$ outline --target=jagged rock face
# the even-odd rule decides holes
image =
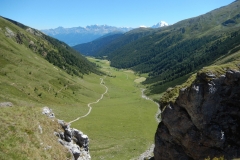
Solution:
[[[231,70],[226,72],[226,74],[217,78],[213,75],[205,73],[199,74],[196,79],[190,87],[181,89],[179,96],[174,104],[169,104],[162,113],[162,121],[159,125],[155,137],[154,159],[158,160],[183,159],[203,159],[209,157],[209,158],[224,156],[225,159],[240,158],[240,80],[240,72]]]
[[[64,129],[64,133],[62,132],[55,132],[54,134],[59,137],[58,141],[64,146],[69,149],[69,151],[73,154],[74,160],[90,160],[91,158],[90,154],[89,153],[89,139],[87,135],[83,134],[84,133],[74,128],[70,128],[70,124],[68,123],[66,123],[62,120],[58,120],[58,122],[62,127]]]

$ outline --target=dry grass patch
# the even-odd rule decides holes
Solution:
[[[134,80],[135,83],[140,83],[146,80],[146,78],[145,77],[141,77]]]

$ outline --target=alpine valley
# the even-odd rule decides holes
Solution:
[[[173,160],[183,159],[188,160],[202,159],[210,160],[235,159],[240,158],[240,18],[240,0],[236,0],[232,3],[199,16],[183,20],[171,25],[161,22],[151,27],[129,28],[120,28],[103,25],[71,28],[58,28],[42,32],[8,18],[0,17],[0,113],[1,127],[0,156],[2,160],[13,159],[70,159],[79,160],[100,159]],[[55,39],[50,36],[60,39]]]

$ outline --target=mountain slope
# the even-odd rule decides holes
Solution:
[[[91,26],[83,27],[79,27],[67,28],[59,27],[54,29],[50,29],[42,30],[41,31],[46,34],[62,41],[66,43],[71,46],[89,42],[94,40],[104,35],[108,34],[112,32],[121,32],[123,33],[131,30],[133,28],[121,27],[122,28],[112,26],[104,25],[89,25]]]
[[[103,49],[104,49],[104,47],[116,39],[123,35],[123,33],[114,33],[116,34],[111,33],[110,35],[106,35],[95,40],[91,42],[81,44],[71,47],[85,55],[89,56],[93,56],[97,54],[96,53]]]
[[[9,19],[5,19],[1,18],[1,24],[0,26],[7,37],[15,41],[19,44],[29,48],[34,52],[41,55],[51,63],[63,69],[68,73],[70,74],[74,74],[79,76],[83,76],[84,74],[88,74],[92,72],[97,73],[99,73],[95,65],[82,56],[80,54],[64,43],[48,36],[47,36],[36,30],[19,23],[19,22],[14,21]],[[8,21],[14,24],[10,26],[8,22],[6,21]],[[19,27],[17,27],[13,25],[17,25]]]
[[[94,101],[103,90],[99,84],[99,76],[90,72],[90,69],[97,71],[95,67],[88,61],[77,53],[71,52],[72,50],[68,50],[69,46],[50,37],[51,42],[46,40],[40,32],[36,32],[30,33],[27,31],[4,19],[0,18],[0,69],[0,102],[11,102],[17,106],[41,106],[50,105],[52,109],[57,108],[56,114],[60,114],[61,118],[65,120],[69,120],[73,117],[77,117],[80,113],[73,110],[77,108],[81,110],[80,112],[85,112],[87,109],[83,107],[90,101]],[[52,62],[51,59],[47,59],[47,55],[49,51],[56,57],[63,61],[64,66],[59,65],[59,67],[48,61]],[[58,54],[58,50],[63,49],[61,52],[66,51],[66,57]],[[31,41],[35,41],[36,47],[32,47]],[[73,73],[75,72],[68,69],[71,67],[75,70],[76,74]],[[84,73],[84,80],[78,76],[78,73],[81,77]],[[21,35],[21,40],[18,39],[16,35]],[[75,61],[83,66],[78,67]],[[72,108],[68,112],[66,108]],[[69,59],[66,59],[71,57],[75,60]],[[69,114],[64,114],[69,112],[74,112]],[[56,41],[55,45],[51,44]],[[44,54],[38,54],[39,52]],[[69,60],[72,63],[68,63]]]
[[[149,76],[144,83],[154,85],[151,89],[151,93],[159,93],[164,91],[168,87],[173,84],[177,84],[184,75],[186,80],[188,74],[197,70],[206,65],[211,64],[214,60],[223,55],[233,53],[233,49],[238,49],[240,44],[240,7],[240,1],[235,1],[227,6],[214,10],[206,14],[193,18],[187,19],[167,27],[159,29],[155,29],[152,33],[142,37],[134,41],[129,41],[126,43],[120,40],[114,44],[113,49],[109,51],[109,47],[101,51],[101,56],[108,56],[108,58],[111,62],[111,66],[119,68],[130,68],[141,73],[149,73]],[[125,36],[121,37],[123,41],[126,36]],[[124,43],[126,45],[119,45]]]
[[[1,107],[0,110],[1,129],[0,154],[1,160],[6,160],[13,159],[11,160],[19,159],[17,160],[36,159],[40,159],[51,160],[53,159],[64,160],[72,157],[68,150],[61,145],[57,140],[57,137],[52,133],[61,129],[57,121],[49,118],[45,115],[42,114],[40,108],[30,107]]]
[[[57,123],[57,119],[50,119],[42,114],[42,107],[49,106],[54,112],[57,118],[63,119],[67,122],[75,118],[88,112],[87,103],[97,100],[104,90],[106,89],[99,85],[99,80],[100,76],[92,73],[90,69],[97,70],[91,63],[74,51],[64,43],[44,35],[40,32],[14,21],[0,18],[0,109],[0,116],[2,131],[1,129],[0,156],[2,160],[12,159],[17,159],[21,160],[30,159],[56,159],[63,160],[68,158],[73,159],[68,150],[61,145],[58,141],[58,137],[54,136],[54,132],[62,131]],[[52,64],[47,61],[46,54],[51,50],[55,56],[59,57],[65,61],[64,65],[65,69]],[[81,78],[73,73],[67,74],[68,70],[67,65],[76,69],[80,75],[86,74]],[[73,60],[72,64],[67,63],[69,57],[73,57],[74,60],[86,66],[78,67]],[[13,104],[13,107],[3,107],[3,104]],[[64,55],[58,54],[59,49],[67,53]]]
[[[109,56],[116,50],[120,49],[126,45],[127,45],[139,39],[148,35],[151,35],[154,31],[154,29],[150,28],[139,28],[135,29],[125,33],[124,35],[114,40],[108,44],[104,44],[106,45],[100,50],[95,53],[95,56]]]

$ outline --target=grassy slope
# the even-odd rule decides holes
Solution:
[[[93,101],[98,98],[100,94],[104,91],[103,87],[99,85],[100,77],[94,74],[88,75],[82,79],[76,76],[71,76],[64,71],[46,61],[43,57],[35,53],[24,45],[16,43],[14,39],[5,36],[5,26],[13,30],[17,27],[6,21],[0,24],[0,93],[0,102],[4,102],[9,101],[13,103],[15,107],[7,108],[0,108],[1,130],[0,159],[4,157],[6,159],[55,159],[66,159],[66,156],[69,156],[64,148],[58,144],[57,139],[53,134],[53,130],[57,128],[56,123],[49,122],[46,117],[41,115],[41,108],[44,106],[48,106],[53,109],[57,117],[58,118],[67,121],[79,116],[88,112],[86,104]],[[37,128],[39,123],[43,129],[43,135],[39,135]],[[52,146],[51,151],[44,151],[43,149],[47,145]],[[41,142],[45,146],[39,146]],[[29,33],[29,37],[33,38]]]
[[[97,104],[92,105],[93,109],[89,116],[72,124],[73,127],[80,128],[83,132],[87,133],[90,138],[90,148],[92,159],[128,159],[139,156],[143,152],[153,143],[153,137],[157,124],[154,116],[157,110],[157,106],[153,102],[142,99],[140,89],[134,81],[137,77],[133,73],[122,70],[117,70],[110,67],[107,61],[101,61],[97,60],[97,63],[104,67],[102,69],[108,72],[114,77],[107,77],[104,79],[105,85],[110,89],[102,100]]]
[[[1,26],[3,32],[7,33],[7,29],[9,29],[14,32],[14,36],[11,36],[11,39],[16,42],[29,48],[35,53],[41,55],[51,63],[60,68],[64,69],[67,73],[81,76],[85,74],[94,73],[100,74],[95,65],[86,60],[86,58],[84,57],[76,51],[63,42],[60,41],[46,35],[37,30],[33,29],[18,22],[0,17],[0,28]]]
[[[68,120],[79,115],[75,112],[71,112],[70,108],[73,109],[80,109],[80,112],[87,113],[87,107],[85,105],[90,101],[95,100],[100,93],[105,89],[98,85],[100,81],[99,78],[101,77],[94,74],[87,75],[82,79],[76,76],[72,76],[48,62],[39,55],[35,53],[24,45],[16,43],[12,38],[7,38],[5,35],[5,27],[12,29],[17,28],[11,23],[6,23],[0,25],[1,28],[0,33],[0,87],[1,91],[0,96],[0,101],[10,101],[19,106],[40,106],[49,105],[53,109],[57,108],[56,113],[64,119]],[[29,33],[29,37],[33,38]]]
[[[68,151],[59,144],[56,137],[53,133],[53,128],[60,129],[58,124],[56,122],[49,119],[44,115],[41,114],[41,110],[37,108],[31,107],[12,107],[10,108],[0,108],[0,116],[1,126],[0,135],[1,133],[0,142],[0,154],[1,160],[27,160],[38,159],[53,160],[51,159],[65,160],[67,156],[69,159],[71,156]],[[42,134],[38,128],[39,124],[42,128]]]

